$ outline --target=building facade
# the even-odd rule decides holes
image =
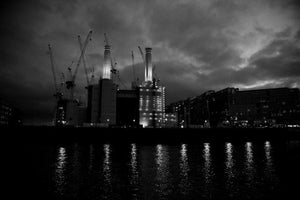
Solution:
[[[144,127],[164,127],[165,109],[165,87],[161,86],[152,76],[152,48],[145,48],[146,55],[145,58],[145,81],[140,85],[134,84],[131,90],[119,90],[112,77],[113,68],[111,62],[110,47],[109,45],[105,45],[102,77],[99,82],[99,84],[92,85],[88,87],[88,97],[87,120],[89,124],[101,124],[109,126],[134,127],[139,127],[140,124]]]
[[[145,80],[139,87],[139,118],[140,116],[139,122],[143,127],[152,128],[161,128],[165,126],[165,87],[160,84],[152,75],[153,74],[152,61],[152,48],[145,48],[146,55],[145,58]]]
[[[135,127],[139,127],[139,92],[138,88],[134,88],[136,89],[128,90],[118,90],[117,95],[117,124],[118,126],[131,128]]]
[[[140,123],[143,127],[160,128],[164,127],[165,115],[165,87],[156,85],[156,84],[152,82],[149,82],[139,87],[139,105]]]
[[[300,93],[298,88],[280,88],[253,90],[241,91],[237,88],[226,88],[217,92],[213,91],[208,91],[199,96],[187,99],[183,101],[176,102],[169,105],[176,113],[178,117],[178,127],[186,128],[209,127],[275,127],[277,126],[282,127],[290,125],[300,125]]]

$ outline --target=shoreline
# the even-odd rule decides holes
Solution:
[[[101,142],[124,143],[140,142],[145,143],[196,143],[208,141],[211,142],[219,141],[252,140],[272,140],[285,141],[300,140],[300,129],[278,128],[266,128],[262,129],[254,128],[225,128],[193,129],[170,129],[164,128],[158,129],[126,128],[128,129],[116,128],[105,128],[77,127],[79,128],[71,127],[57,127],[35,126],[21,126],[19,127],[0,127],[2,137],[7,141],[21,142],[38,143],[82,142],[93,143]]]

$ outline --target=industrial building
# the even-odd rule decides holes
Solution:
[[[72,91],[75,86],[75,74],[72,80],[66,82],[70,93],[70,98],[62,98],[61,92],[57,89],[56,90],[57,103],[56,116],[56,125],[83,126],[112,127],[134,127],[157,128],[165,127],[165,87],[161,85],[159,81],[152,77],[153,70],[152,57],[152,48],[145,48],[145,55],[139,46],[139,48],[145,68],[145,76],[144,81],[140,84],[133,80],[131,89],[127,90],[123,90],[119,89],[114,77],[116,72],[116,70],[112,61],[111,49],[105,34],[104,58],[102,70],[102,75],[97,83],[91,84],[88,80],[87,93],[87,106],[83,106],[79,102],[75,100]],[[83,52],[82,53],[77,66],[79,66],[81,61],[85,64]],[[81,49],[87,45],[87,41],[82,48]],[[50,46],[49,51],[51,52]]]
[[[241,91],[237,88],[226,88],[217,92],[213,91],[208,91],[199,96],[194,97],[168,105],[168,110],[171,110],[178,115],[178,120],[177,127],[188,128],[211,127],[277,127],[296,126],[300,125],[300,93],[298,88],[279,88],[267,89],[249,90]]]
[[[139,119],[139,92],[138,88],[134,88],[130,90],[118,90],[117,93],[117,113],[116,117],[117,125],[121,127],[130,127],[128,128],[140,127]]]
[[[117,70],[112,60],[111,49],[105,34],[104,58],[102,68],[102,74],[99,80],[91,82],[87,76],[87,105],[83,104],[73,96],[73,90],[75,86],[75,80],[78,69],[82,62],[86,72],[84,52],[91,35],[90,31],[83,45],[79,39],[81,53],[74,72],[69,81],[65,81],[69,96],[68,98],[64,97],[60,88],[55,84],[56,110],[55,121],[55,125],[111,127],[123,127],[130,128],[134,127],[155,128],[192,128],[225,127],[283,127],[291,125],[300,125],[300,93],[298,88],[283,88],[265,89],[241,91],[237,88],[228,88],[218,91],[211,90],[203,93],[203,94],[170,104],[166,108],[166,88],[153,76],[155,67],[152,62],[152,48],[147,47],[144,51],[138,46],[144,65],[144,79],[140,84],[134,76],[131,89],[125,89],[121,90],[118,86],[116,79]],[[49,44],[49,49],[53,73],[54,74],[53,57],[51,49]],[[134,73],[134,58],[132,53],[133,71]],[[54,82],[56,83],[56,79],[54,75]]]
[[[111,56],[110,47],[107,43],[105,46],[104,55],[103,71],[102,76],[97,84],[92,85],[88,86],[88,106],[87,110],[88,118],[88,123],[97,124],[104,126],[116,125],[117,105],[117,85],[113,81],[111,75],[112,70],[111,63]]]
[[[160,128],[164,127],[165,117],[165,87],[159,85],[159,81],[153,79],[152,74],[152,57],[151,48],[146,48],[145,81],[139,87],[139,107],[140,119],[140,123],[143,127],[147,127]]]
[[[111,126],[136,127],[140,126],[147,127],[164,127],[165,107],[165,87],[158,85],[158,81],[152,78],[152,55],[151,48],[146,48],[145,65],[145,81],[140,85],[132,84],[132,90],[121,90],[117,88],[117,86],[112,79],[112,74],[113,70],[111,65],[110,46],[105,44],[103,71],[99,84],[89,86],[88,91],[88,118],[90,123],[94,124],[98,124],[101,126]]]

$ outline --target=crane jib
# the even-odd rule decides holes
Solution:
[[[80,65],[86,49],[88,43],[91,38],[92,31],[90,31],[87,36],[82,49],[81,52],[79,59],[76,66],[75,71],[72,78],[72,82],[75,82],[76,77],[78,69]]]

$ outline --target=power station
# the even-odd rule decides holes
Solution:
[[[102,75],[99,80],[94,83],[87,78],[87,105],[82,105],[79,101],[74,98],[74,91],[76,74],[79,66],[83,63],[87,77],[87,69],[85,61],[85,49],[91,37],[91,31],[87,37],[83,46],[79,36],[79,41],[81,53],[74,72],[69,81],[63,81],[60,88],[57,87],[55,69],[52,50],[49,44],[49,52],[51,61],[51,65],[54,78],[55,86],[56,107],[55,122],[57,126],[85,126],[108,127],[131,127],[160,128],[165,127],[165,87],[160,84],[159,80],[153,77],[152,48],[145,48],[145,55],[142,49],[138,47],[142,57],[145,70],[145,75],[144,80],[141,84],[135,77],[134,64],[134,56],[132,51],[132,63],[134,78],[131,89],[123,90],[119,89],[118,85],[115,78],[117,71],[111,55],[111,47],[108,41],[106,34],[104,34],[105,41],[104,52],[104,57],[102,67]],[[70,98],[64,98],[61,89],[65,83]]]
[[[68,80],[62,75],[60,84],[57,83],[54,58],[51,45],[48,46],[51,65],[55,86],[55,125],[60,126],[82,126],[105,127],[116,127],[173,128],[197,128],[220,127],[289,127],[300,126],[299,122],[300,114],[300,90],[297,88],[278,88],[241,91],[237,88],[228,88],[218,91],[207,91],[198,96],[189,98],[183,101],[175,102],[171,104],[166,108],[166,89],[157,78],[155,71],[156,66],[152,62],[152,48],[146,46],[145,51],[139,46],[138,47],[140,53],[143,61],[144,71],[144,79],[141,83],[135,74],[135,67],[133,50],[131,53],[132,59],[133,82],[132,80],[131,89],[119,89],[117,78],[120,83],[119,71],[116,68],[116,63],[112,58],[111,46],[108,41],[106,34],[104,34],[105,41],[102,68],[102,74],[98,80],[92,80],[94,76],[93,74],[90,80],[87,73],[87,68],[85,58],[85,51],[91,38],[92,31],[90,31],[83,44],[79,35],[78,39],[80,50],[80,54],[74,73],[69,66],[70,75]],[[74,90],[76,86],[76,80],[78,69],[82,64],[84,68],[87,82],[87,101],[86,105],[74,97]]]

